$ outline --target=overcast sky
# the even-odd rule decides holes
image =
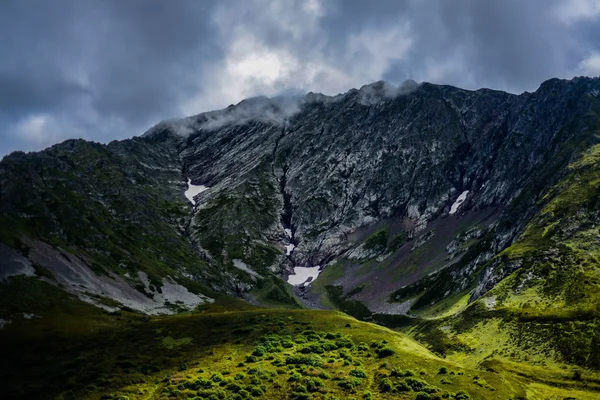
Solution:
[[[600,74],[600,0],[451,0],[303,0],[220,0],[0,0],[0,156],[14,150],[38,150],[65,139],[79,137],[102,142],[139,135],[160,120],[222,108],[248,97],[313,91],[332,95],[382,79],[397,85],[406,79],[448,84],[470,89],[486,87],[517,93],[534,90],[547,78]]]

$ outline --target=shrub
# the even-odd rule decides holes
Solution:
[[[424,392],[420,392],[416,394],[415,400],[430,400],[430,398],[431,398],[429,394]]]
[[[291,382],[298,381],[303,377],[298,373],[291,374],[293,375],[289,377],[288,381],[293,381]]]
[[[262,346],[256,346],[252,354],[253,356],[260,357],[264,356],[264,355],[266,351],[264,347]]]
[[[328,351],[335,350],[339,348],[338,344],[336,342],[330,341],[324,341],[320,343],[320,344],[323,350]]]
[[[369,346],[366,343],[362,342],[358,345],[358,350],[361,351],[367,351],[369,350]]]
[[[381,358],[383,358],[394,355],[395,354],[395,350],[392,348],[388,346],[386,346],[384,347],[376,350],[376,354]]]
[[[415,378],[410,377],[406,379],[406,383],[415,391],[421,391],[428,386],[427,382],[417,378]]]
[[[189,388],[196,390],[203,389],[209,389],[213,387],[214,383],[210,380],[202,378],[198,378],[193,382],[189,386]]]
[[[325,379],[331,379],[331,375],[324,371],[321,371],[319,375],[320,378]]]
[[[350,349],[354,347],[354,345],[352,341],[350,339],[346,338],[337,338],[339,339],[335,340],[335,343],[338,348],[346,348]]]
[[[412,389],[404,382],[400,382],[395,386],[395,390],[399,392],[408,392]]]
[[[448,368],[446,367],[440,367],[439,372],[438,370],[438,374],[447,374],[448,372]]]
[[[386,379],[383,379],[379,386],[380,391],[383,392],[388,392],[392,391],[393,387],[392,382],[389,378],[384,378]]]
[[[325,351],[321,345],[319,344],[312,344],[300,350],[301,353],[306,354],[314,353],[317,354],[323,354]]]
[[[312,397],[309,393],[298,391],[296,391],[292,393],[291,399],[294,400],[308,400],[312,399]]]
[[[251,386],[248,388],[251,395],[257,397],[262,396],[264,393],[263,389],[257,386]]]
[[[468,400],[470,399],[470,395],[467,392],[463,391],[458,391],[454,397],[455,400]]]
[[[286,358],[286,364],[291,365],[300,365],[317,366],[321,366],[322,364],[320,357],[316,356],[302,356],[294,355],[296,356],[291,356]]]
[[[317,378],[311,378],[306,381],[306,387],[309,392],[315,392],[319,391],[320,388],[324,386],[324,382]]]
[[[230,383],[227,387],[228,390],[233,392],[236,393],[243,389],[242,388],[241,386],[235,383]]]
[[[250,380],[250,384],[255,385],[257,385],[261,383],[260,379],[256,377],[252,377]]]
[[[361,385],[362,383],[361,379],[355,378],[348,378],[350,379],[343,378],[338,384],[339,387],[350,390],[354,389],[356,387]]]
[[[372,400],[373,396],[372,398],[372,393],[369,391],[365,391],[363,395],[363,399],[366,400]]]
[[[367,376],[365,372],[361,370],[357,369],[355,369],[350,371],[350,375],[359,378],[366,378]]]
[[[392,355],[395,354],[395,350],[389,346],[387,346],[388,342],[385,340],[382,340],[378,341],[373,341],[369,344],[374,350],[377,355],[381,358],[387,357]]]
[[[234,378],[236,380],[243,380],[246,376],[246,374],[242,372],[240,372],[236,374]]]

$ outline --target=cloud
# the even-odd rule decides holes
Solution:
[[[333,95],[383,79],[394,87],[409,79],[454,85],[471,89],[487,87],[515,92],[535,90],[543,80],[553,77],[569,78],[581,74],[598,74],[600,0],[535,0],[525,1],[433,0],[425,2],[414,0],[304,0],[230,0],[226,2],[211,0],[146,1],[42,0],[4,0],[0,5],[0,35],[4,38],[0,68],[0,154],[17,149],[33,150],[75,136],[104,142],[139,134],[159,121],[226,107],[250,97],[317,92]]]
[[[581,61],[580,66],[581,74],[589,76],[596,76],[600,75],[600,53],[596,52],[591,54],[583,60]]]
[[[557,17],[564,23],[571,24],[584,20],[593,20],[600,17],[600,0],[568,0],[558,3],[553,10]]]
[[[47,144],[49,127],[49,117],[46,115],[32,115],[19,122],[16,127],[17,134],[23,137],[28,141],[38,144]]]

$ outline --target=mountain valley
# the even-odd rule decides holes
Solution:
[[[14,152],[0,160],[0,338],[3,348],[1,398],[110,399],[393,399],[598,399],[600,390],[600,78],[577,77],[571,80],[549,79],[534,92],[517,95],[488,89],[470,91],[448,86],[407,81],[398,87],[381,81],[335,96],[312,93],[298,97],[251,98],[222,110],[161,122],[139,137],[102,144],[75,138],[36,153]]]

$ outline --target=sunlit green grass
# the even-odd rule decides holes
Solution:
[[[462,368],[457,364],[440,359],[421,345],[406,336],[374,324],[361,322],[340,312],[330,311],[270,309],[256,308],[242,302],[224,298],[191,314],[172,316],[150,317],[124,312],[109,314],[70,298],[59,289],[41,282],[37,290],[50,307],[40,307],[34,319],[16,318],[0,331],[3,353],[1,398],[121,399],[197,398],[216,399],[257,398],[266,399],[359,399],[426,398],[424,392],[431,398],[509,398],[524,394],[525,388],[513,378],[507,378],[511,385],[505,385],[506,378],[490,372]],[[26,305],[31,308],[32,298],[10,308],[15,316]],[[34,280],[26,277],[21,283],[10,282],[17,290]]]

